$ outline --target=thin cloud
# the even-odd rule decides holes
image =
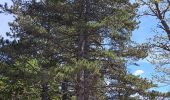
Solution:
[[[142,70],[137,70],[132,74],[137,76],[143,74],[145,72]]]

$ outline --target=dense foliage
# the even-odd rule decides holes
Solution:
[[[132,4],[127,0],[38,0],[40,1],[32,0],[12,0],[13,4],[11,8],[6,5],[0,5],[1,11],[14,15],[15,19],[14,21],[9,23],[11,32],[7,32],[7,36],[12,39],[1,39],[0,54],[0,99],[5,100],[11,99],[12,100],[58,100],[112,100],[116,99],[121,100],[125,100],[130,99],[132,95],[137,93],[144,96],[150,96],[146,90],[157,85],[145,79],[127,73],[127,64],[131,61],[135,61],[139,59],[144,58],[148,55],[148,46],[144,44],[139,45],[132,42],[130,38],[133,30],[137,28],[137,23],[135,19],[137,8],[137,4]]]

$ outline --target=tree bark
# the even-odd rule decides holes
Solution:
[[[88,81],[87,78],[87,71],[83,68],[78,72],[77,77],[77,83],[78,81],[77,88],[77,100],[88,100],[89,96],[88,94],[89,94],[88,84],[87,81]],[[86,40],[83,33],[81,34],[80,34],[78,50],[78,57],[77,55],[78,59],[79,60],[80,60],[84,58],[86,45]]]
[[[89,90],[90,92],[89,88],[88,73],[88,71],[82,67],[81,67],[82,69],[78,72],[77,77],[77,83],[78,81],[77,88],[77,100],[88,100],[89,98]],[[84,56],[87,55],[88,44],[87,41],[88,34],[88,30],[83,30],[85,31],[80,30],[80,33],[78,43],[77,59],[77,61],[78,61],[82,59],[88,59]],[[90,1],[88,0],[80,0],[80,3],[84,5],[82,6],[81,7],[80,17],[84,17],[83,20],[84,18],[85,22],[88,22],[89,17],[90,5]],[[84,12],[85,15],[81,15],[83,10],[85,10],[85,14]]]

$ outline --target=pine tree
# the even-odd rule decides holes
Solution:
[[[126,77],[126,61],[130,58],[137,59],[146,57],[147,53],[147,47],[143,46],[130,45],[131,32],[135,29],[137,23],[134,18],[136,10],[136,5],[130,4],[128,0],[56,0],[43,0],[39,1],[33,0],[23,1],[13,0],[14,5],[11,10],[12,13],[16,15],[15,21],[9,24],[12,32],[7,34],[9,36],[13,39],[12,41],[4,40],[2,38],[2,44],[1,51],[3,59],[1,59],[2,64],[4,63],[8,65],[8,61],[12,67],[16,64],[16,70],[12,74],[16,73],[18,69],[22,69],[22,64],[24,67],[22,73],[26,73],[25,65],[29,68],[33,67],[28,65],[30,60],[34,62],[32,66],[37,67],[36,74],[31,77],[27,78],[27,80],[25,84],[29,86],[35,86],[36,84],[40,87],[33,89],[38,89],[39,92],[37,93],[42,100],[56,99],[60,97],[65,100],[75,97],[79,100],[86,100],[95,99],[102,100],[106,98],[109,87],[114,87],[120,84],[126,84],[122,81],[131,81],[123,79]],[[115,85],[107,84],[107,82],[112,80],[118,80],[119,82]],[[16,74],[21,77],[21,82],[25,82],[23,79],[28,75]],[[10,78],[13,76],[7,75],[4,71],[4,77]],[[26,84],[31,80],[33,80],[33,84]],[[124,86],[122,87],[127,91],[129,90]],[[1,66],[5,69],[7,66]],[[17,66],[16,63],[20,63]],[[129,78],[133,80],[133,77]]]

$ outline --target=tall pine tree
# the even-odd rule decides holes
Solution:
[[[119,88],[120,90],[119,95],[126,95],[126,93],[122,93],[121,89],[129,90],[125,88],[125,84],[128,84],[124,78],[127,74],[126,69],[126,61],[130,58],[137,59],[145,57],[147,48],[144,46],[135,46],[130,44],[131,33],[136,27],[137,23],[135,20],[136,5],[131,4],[128,0],[56,0],[42,0],[38,1],[34,0],[13,0],[13,6],[10,10],[10,13],[14,14],[16,18],[15,21],[9,24],[11,28],[11,33],[6,34],[12,38],[12,41],[2,39],[1,53],[2,57],[1,62],[5,71],[6,64],[10,63],[11,66],[17,69],[10,73],[15,74],[19,69],[24,74],[18,73],[16,79],[29,86],[39,85],[33,88],[40,92],[37,93],[42,100],[57,99],[61,98],[64,100],[70,99],[70,97],[75,97],[79,100],[85,100],[96,99],[101,100],[105,99],[108,95],[109,88],[113,88],[123,83],[123,88]],[[25,71],[29,71],[32,66],[28,66],[30,63],[37,68],[35,75],[27,77],[25,82],[24,79],[27,75]],[[113,80],[117,80],[117,85],[108,83]],[[4,77],[11,78],[12,76],[3,72]],[[34,80],[32,84],[27,84],[30,80]],[[13,97],[17,97],[16,92]],[[32,68],[31,74],[34,72]],[[13,90],[15,93],[16,89]]]

